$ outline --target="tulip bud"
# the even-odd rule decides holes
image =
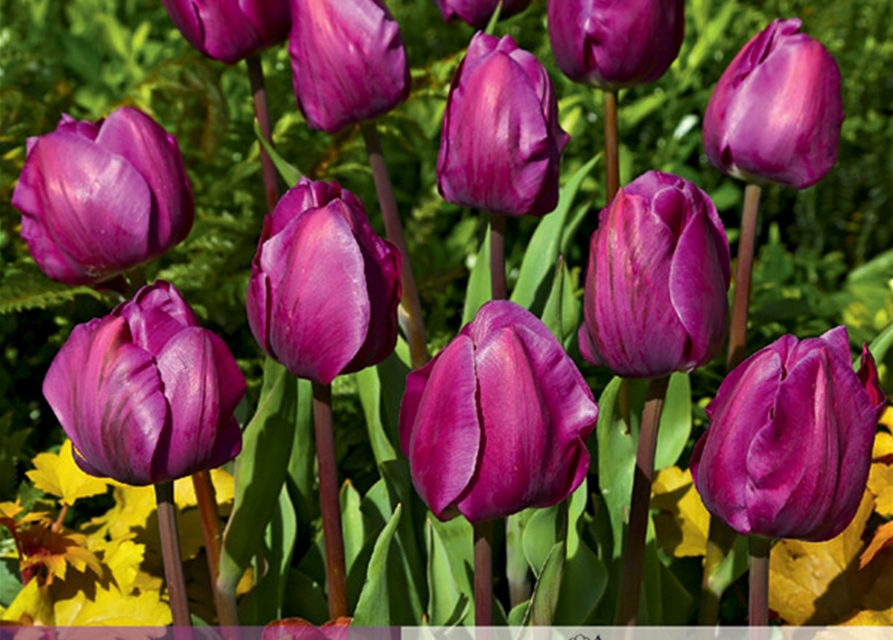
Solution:
[[[819,42],[800,32],[800,19],[774,21],[746,44],[724,72],[713,92],[705,114],[703,133],[705,151],[712,165],[727,174],[748,181],[769,181],[799,189],[805,188],[821,180],[836,163],[838,143],[844,115],[842,104],[840,72],[834,59]]]
[[[446,20],[459,19],[476,28],[484,28],[492,17],[500,0],[433,0]],[[500,11],[500,18],[507,18],[523,11],[529,6],[531,0],[502,0],[502,7]]]
[[[646,84],[656,81],[665,73],[679,53],[684,35],[684,0],[627,0],[620,2],[613,0],[549,0],[547,10],[550,41],[557,64],[564,74],[574,81],[609,90]]]
[[[285,39],[291,26],[288,0],[215,0],[211,2],[199,0],[162,0],[175,26],[189,42],[204,55],[231,64],[235,63],[263,49],[269,48]]]
[[[314,182],[304,178],[284,195],[271,216],[267,216],[254,260],[247,295],[248,320],[253,334],[266,353],[281,363],[294,375],[328,385],[339,374],[353,372],[382,361],[394,350],[397,336],[397,307],[401,297],[399,252],[391,243],[378,237],[369,225],[362,202],[353,194],[334,183]]]
[[[77,326],[52,362],[43,384],[43,393],[74,446],[76,464],[87,474],[110,477],[133,486],[164,482],[216,467],[234,458],[241,450],[241,432],[233,413],[246,389],[244,378],[226,344],[215,334],[199,326],[198,318],[173,285],[160,281],[139,290],[132,300],[119,305],[110,315]]]
[[[399,416],[401,446],[409,461],[415,489],[439,519],[447,519],[460,513],[473,523],[506,516],[526,508],[551,506],[566,498],[585,478],[590,461],[585,442],[595,426],[599,412],[591,392],[571,359],[541,321],[514,302],[498,300],[483,305],[475,317],[431,362],[409,374]]]
[[[588,268],[584,290],[585,321],[579,331],[580,352],[591,363],[608,368],[622,376],[649,378],[664,376],[676,371],[688,372],[708,362],[722,345],[726,331],[728,312],[727,292],[730,281],[730,252],[723,226],[710,198],[691,182],[670,174],[650,171],[621,189],[609,205],[601,211],[598,228],[591,237]]]
[[[38,265],[49,277],[71,285],[97,283],[157,257],[185,238],[192,226],[194,214],[192,194],[176,139],[138,109],[123,107],[96,123],[77,121],[65,114],[54,132],[28,140],[26,161],[12,197],[12,204],[23,212],[21,233]]]
[[[509,35],[501,39],[479,32],[471,40],[466,56],[453,78],[444,117],[442,139],[437,163],[438,189],[448,202],[496,213],[514,216],[530,215],[543,216],[557,206],[560,156],[569,139],[557,122],[557,104],[550,79],[541,63],[530,53],[518,47]]]
[[[864,346],[859,373],[853,371],[846,328],[841,325],[817,338],[801,340],[787,334],[741,363],[726,377],[706,411],[710,420],[708,430],[698,441],[692,456],[691,469],[695,485],[708,510],[743,535],[823,541],[835,536],[845,529],[856,513],[866,486],[877,423],[885,403],[874,360]]]
[[[350,125],[376,118],[386,113],[406,99],[410,88],[410,75],[399,27],[382,0],[291,0],[293,26],[289,36],[294,92],[299,106],[310,128],[335,133]]]

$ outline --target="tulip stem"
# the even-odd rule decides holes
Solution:
[[[748,624],[752,627],[764,627],[768,625],[769,560],[772,540],[761,536],[752,535],[748,537],[749,556],[749,591]]]
[[[177,511],[174,499],[174,481],[155,483],[155,489],[157,505],[157,513],[165,576],[172,615],[172,619],[174,627],[184,627],[191,626],[191,621],[181,557],[177,525]]]
[[[398,249],[402,258],[401,267],[401,284],[402,290],[401,305],[405,323],[401,323],[408,342],[413,370],[422,366],[428,361],[424,322],[420,300],[411,266],[409,254],[390,178],[381,147],[377,125],[373,122],[363,122],[361,127],[377,193],[387,237]]]
[[[745,190],[745,199],[740,232],[735,281],[735,285],[731,315],[730,333],[727,357],[727,370],[731,370],[744,359],[746,352],[746,337],[751,280],[761,187],[755,184],[748,184]]]
[[[507,299],[506,269],[505,264],[505,245],[506,219],[505,215],[489,213],[490,223],[490,262],[491,284],[491,299],[496,300]]]
[[[492,626],[492,602],[493,598],[492,591],[493,570],[492,563],[492,547],[493,525],[492,519],[473,524],[474,548],[474,574],[475,626],[482,627]]]
[[[318,383],[314,381],[312,386],[314,422],[319,474],[319,485],[324,544],[329,614],[331,621],[348,615],[348,605],[344,545],[343,541],[332,412],[332,399],[331,386]]]
[[[213,593],[219,626],[238,626],[238,613],[234,606],[234,602],[224,596],[216,587],[217,582],[221,543],[218,508],[215,491],[211,478],[210,471],[204,470],[191,475],[196,496],[207,560],[210,580],[210,584],[215,586]]]
[[[636,624],[640,597],[645,544],[650,507],[651,490],[654,471],[654,462],[659,424],[670,376],[665,376],[650,380],[647,388],[638,443],[635,472],[630,507],[630,512],[616,621],[618,626],[632,626]]]
[[[272,146],[271,127],[268,108],[264,76],[260,55],[252,54],[246,58],[246,62],[253,99],[254,109],[260,130],[265,140]],[[279,194],[276,169],[269,155],[263,145],[259,144],[267,208],[268,212],[272,212],[278,202]]]
[[[606,170],[606,204],[611,203],[619,188],[619,152],[617,112],[617,91],[604,91],[604,104],[605,126],[604,130],[605,142]]]

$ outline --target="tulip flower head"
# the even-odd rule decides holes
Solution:
[[[406,99],[410,89],[410,73],[399,27],[382,0],[290,0],[292,11],[292,29],[289,36],[289,50],[292,65],[294,94],[310,128],[335,133],[353,124],[374,119],[386,113]]]
[[[547,10],[550,41],[557,64],[564,74],[574,81],[607,90],[636,86],[654,82],[664,74],[678,55],[684,36],[684,0],[559,0],[549,0]]]
[[[540,320],[515,303],[499,299],[483,305],[476,316],[431,362],[409,374],[400,412],[399,427],[402,448],[408,459],[416,490],[438,519],[447,519],[460,513],[473,523],[506,516],[529,507],[544,507],[563,501],[584,479],[590,462],[585,441],[596,425],[598,410],[588,386],[563,348]]]
[[[288,0],[215,0],[211,2],[199,0],[162,0],[175,26],[193,46],[206,56],[231,64],[235,63],[263,49],[268,48],[285,40],[291,26]]]
[[[591,363],[609,368],[618,375],[646,378],[660,377],[676,371],[688,372],[708,362],[721,347],[727,330],[728,308],[727,292],[731,273],[729,247],[722,223],[710,198],[691,182],[670,174],[650,171],[619,190],[612,202],[600,213],[599,226],[591,237],[588,267],[584,289],[584,322],[579,331],[580,352]]]
[[[733,60],[721,77],[712,95],[705,114],[703,133],[705,151],[712,165],[727,174],[745,180],[759,182],[767,181],[802,189],[818,182],[830,171],[836,160],[843,115],[840,72],[832,56],[819,42],[799,31],[801,24],[799,18],[775,21],[749,41]]]
[[[97,283],[159,256],[186,237],[193,223],[194,211],[192,194],[176,139],[141,111],[124,106],[97,123],[77,121],[67,115],[63,116],[54,132],[28,140],[26,161],[12,197],[12,204],[23,212],[21,234],[39,267],[51,278],[70,285]]]
[[[471,40],[466,56],[453,78],[444,117],[441,144],[437,164],[438,188],[444,199],[455,204],[511,216],[543,216],[557,206],[560,156],[569,139],[557,122],[557,103],[550,79],[541,63],[530,53],[518,47],[509,35],[501,39],[479,32]]]
[[[500,0],[434,0],[446,21],[459,19],[476,28],[482,28],[486,26],[492,17]],[[507,18],[523,11],[529,6],[531,0],[502,0],[502,7],[500,11],[500,18]]]
[[[254,260],[247,295],[248,320],[253,334],[266,353],[281,363],[294,375],[328,385],[338,374],[353,372],[380,362],[393,351],[397,336],[397,306],[401,296],[399,251],[389,241],[379,238],[369,225],[362,202],[353,194],[335,184],[303,179],[285,194],[271,215],[267,217]]]
[[[246,383],[228,347],[218,336],[200,326],[197,317],[174,286],[163,281],[141,288],[131,300],[120,305],[109,315],[77,326],[52,362],[43,384],[43,393],[74,446],[75,461],[84,472],[134,485],[144,485],[170,481],[221,465],[237,456],[241,448],[241,432],[233,413],[245,392]]]
[[[874,360],[864,346],[858,373],[853,371],[846,329],[838,326],[819,337],[801,341],[788,334],[744,361],[727,376],[707,410],[710,426],[697,443],[690,464],[695,485],[707,509],[742,535],[822,541],[840,534],[855,515],[866,487],[877,423],[885,403]]]

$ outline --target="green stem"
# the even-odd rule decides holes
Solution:
[[[259,54],[254,54],[246,58],[246,63],[252,92],[254,109],[260,130],[265,140],[272,146],[271,127],[269,116],[264,77],[261,60]],[[279,194],[276,169],[269,155],[263,145],[259,145],[267,208],[268,212],[272,212],[278,202]]]
[[[727,358],[727,370],[731,370],[744,359],[746,352],[746,336],[748,312],[756,233],[761,187],[750,183],[745,190],[745,199],[740,232],[735,281],[735,286],[732,306],[730,330]]]
[[[654,463],[659,423],[669,381],[669,376],[649,380],[643,413],[638,445],[626,546],[624,553],[623,566],[616,622],[618,626],[636,626],[641,588],[645,544],[650,507],[651,490],[654,471]]]
[[[428,359],[423,315],[419,296],[410,262],[409,254],[390,178],[381,147],[377,126],[374,122],[363,122],[361,127],[385,227],[387,237],[398,249],[402,257],[401,272],[403,328],[407,338],[412,366],[416,369],[424,365]]]
[[[617,91],[604,91],[605,139],[606,177],[606,204],[611,203],[619,188],[619,151],[617,111]]]
[[[331,621],[348,615],[348,605],[344,547],[341,520],[332,412],[332,401],[331,386],[313,382],[313,404],[315,432],[319,474],[319,487],[324,543],[329,614]]]
[[[772,540],[768,538],[752,535],[748,537],[749,556],[749,588],[748,625],[752,627],[763,627],[768,626],[769,563]]]
[[[176,506],[174,502],[174,485],[173,481],[159,483],[155,485],[159,529],[165,575],[173,622],[174,627],[184,627],[191,626],[191,621],[181,558],[177,526],[177,519]]]
[[[475,610],[475,626],[482,627],[488,627],[493,625],[492,610],[492,583],[493,579],[492,556],[493,521],[489,520],[473,524],[474,546],[474,588]]]
[[[505,264],[505,245],[506,219],[504,215],[490,213],[489,217],[490,223],[490,262],[491,284],[491,299],[496,300],[507,299],[506,269]]]

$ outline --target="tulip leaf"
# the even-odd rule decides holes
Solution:
[[[480,307],[491,299],[490,264],[490,230],[488,224],[487,229],[469,278],[466,293],[462,322],[463,326],[473,320]]]
[[[518,602],[529,599],[531,586],[530,579],[530,566],[523,547],[523,533],[528,521],[537,511],[533,509],[526,509],[506,517],[506,574],[511,602]]]
[[[235,496],[234,505],[223,538],[218,586],[227,593],[234,594],[236,585],[247,567],[252,556],[262,545],[265,526],[271,519],[277,506],[280,490],[285,480],[291,449],[297,400],[297,380],[282,366],[268,357],[265,362],[263,384],[257,410],[244,432],[242,451],[237,461],[235,473]]]
[[[527,247],[520,268],[518,278],[510,297],[512,301],[538,314],[544,306],[548,291],[544,289],[549,274],[555,267],[558,257],[568,213],[582,183],[601,157],[598,155],[579,168],[560,192],[558,205],[555,210],[541,219]]]
[[[654,464],[654,469],[659,470],[672,465],[676,463],[688,443],[692,427],[692,414],[691,391],[689,375],[677,372],[671,375],[668,386],[659,424],[658,438]]]
[[[555,543],[547,556],[535,586],[526,617],[525,625],[540,626],[551,626],[558,603],[565,564],[566,543],[562,540]]]
[[[532,514],[524,527],[522,541],[525,557],[536,578],[539,578],[548,556],[557,542],[566,540],[567,531],[567,508],[565,504],[535,510]]]
[[[473,594],[473,527],[465,518],[457,517],[445,522],[434,519],[427,520],[435,531],[446,552],[447,558],[450,564],[450,570],[460,593]],[[467,620],[474,621],[474,603],[471,599]]]
[[[575,293],[577,286],[576,278],[568,269],[564,260],[563,256],[559,256],[552,288],[543,310],[542,321],[549,328],[561,345],[566,346],[574,336],[580,322],[581,303]]]
[[[396,452],[387,435],[382,421],[381,400],[382,387],[379,377],[379,370],[375,367],[368,367],[356,373],[356,379],[359,392],[359,396],[365,418],[369,440],[377,465],[381,465],[385,461],[397,459]]]
[[[289,188],[295,186],[303,176],[302,172],[297,168],[288,162],[276,151],[275,147],[266,140],[260,129],[259,123],[255,119],[254,126],[255,134],[260,144],[266,150],[278,172]]]
[[[312,521],[315,516],[317,498],[315,486],[316,478],[316,462],[312,405],[312,383],[305,379],[297,379],[297,408],[293,442],[291,454],[288,464],[288,485],[291,497],[298,519],[298,532],[309,539]]]
[[[869,350],[876,362],[880,363],[884,360],[891,345],[893,345],[893,323],[891,323],[873,340],[869,346]],[[853,365],[858,369],[862,359],[858,357]]]
[[[453,573],[447,548],[430,519],[427,519],[425,527],[428,560],[427,575],[429,593],[428,612],[428,624],[435,626],[454,626],[462,623],[471,611],[471,601],[467,594],[460,589]]]
[[[288,575],[286,584],[284,608],[288,611],[290,616],[300,617],[317,625],[321,625],[329,619],[327,602],[321,585],[311,577],[297,568],[293,568]]]
[[[376,541],[368,567],[366,580],[361,591],[353,617],[352,624],[356,626],[416,626],[420,621],[413,614],[408,598],[410,586],[407,582],[403,567],[402,551],[395,535],[402,515],[402,505],[398,504],[392,516]]]

